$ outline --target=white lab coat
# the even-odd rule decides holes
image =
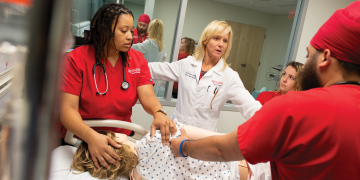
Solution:
[[[175,81],[179,81],[178,96],[178,101],[174,112],[171,119],[177,118],[180,123],[194,126],[213,131],[217,131],[217,126],[221,109],[228,100],[231,100],[234,105],[246,119],[249,119],[255,112],[261,108],[261,104],[253,98],[249,92],[245,88],[237,72],[233,71],[230,67],[226,67],[222,72],[223,65],[223,61],[222,59],[199,80],[200,73],[203,60],[195,61],[195,57],[190,56],[180,61],[169,63],[161,63],[157,62],[148,64],[151,72],[152,78],[158,80]],[[217,95],[213,93],[218,90]]]
[[[132,45],[132,48],[142,53],[147,61],[150,62],[157,62],[164,61],[166,58],[166,53],[165,48],[163,45],[162,51],[159,52],[159,49],[157,44],[156,41],[155,41],[151,39],[146,39],[144,42],[135,44]]]

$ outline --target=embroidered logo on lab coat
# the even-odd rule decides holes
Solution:
[[[142,68],[136,68],[134,69],[128,69],[128,72],[131,74],[140,73],[141,69]]]
[[[223,85],[223,82],[219,82],[219,81],[212,80],[212,82],[214,85],[221,86]]]
[[[186,71],[185,76],[187,76],[191,78],[196,79],[196,76],[195,75],[188,72],[187,73]]]

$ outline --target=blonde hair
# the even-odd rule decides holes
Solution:
[[[193,38],[183,37],[185,38],[181,38],[185,40],[185,53],[186,53],[191,56],[195,53],[195,40],[191,39]]]
[[[164,42],[163,43],[164,37],[164,28],[163,23],[162,21],[158,19],[154,19],[149,25],[149,29],[148,30],[149,34],[149,38],[153,40],[157,43],[159,50],[159,52],[161,52],[163,48]]]
[[[110,170],[102,166],[100,168],[96,168],[89,152],[87,143],[83,141],[77,149],[74,155],[73,160],[71,167],[75,170],[82,172],[86,171],[90,173],[93,177],[101,179],[118,179],[122,176],[129,177],[129,173],[135,168],[138,163],[138,159],[131,147],[127,145],[120,142],[116,142],[122,146],[121,148],[115,148],[109,144],[109,146],[114,152],[120,156],[121,160],[117,161],[117,164],[115,165],[106,161],[110,166]],[[116,137],[114,132],[103,130],[99,131],[99,133],[111,137],[114,141]]]
[[[206,42],[206,43],[213,37],[217,35],[219,35],[225,32],[229,33],[229,35],[228,44],[226,49],[222,56],[224,63],[222,70],[224,70],[228,64],[227,65],[226,60],[229,55],[232,45],[232,30],[231,26],[224,21],[219,21],[215,20],[208,24],[203,31],[197,48],[194,56],[196,60],[200,60],[204,59],[206,51],[206,47],[204,43]]]

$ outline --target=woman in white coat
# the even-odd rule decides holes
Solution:
[[[249,119],[257,110],[261,108],[261,104],[253,98],[249,92],[245,88],[237,72],[234,71],[225,63],[231,49],[232,37],[232,33],[231,26],[223,21],[213,21],[204,29],[194,56],[189,56],[181,61],[170,63],[148,63],[154,80],[179,81],[178,100],[174,113],[171,118],[175,119],[184,124],[199,127],[213,131],[217,131],[217,126],[221,109],[228,100],[231,100],[234,105],[246,119]]]
[[[157,62],[164,61],[166,58],[166,54],[163,39],[164,41],[164,27],[162,21],[158,19],[154,19],[149,25],[149,39],[146,39],[144,42],[135,44],[132,45],[132,48],[142,53],[147,61],[150,62]]]
[[[247,120],[258,110],[262,107],[260,102],[256,101],[245,88],[237,72],[231,69],[226,63],[226,59],[230,52],[232,44],[232,30],[230,25],[223,21],[213,21],[204,29],[194,56],[189,56],[183,60],[171,63],[148,63],[153,79],[169,81],[179,81],[178,92],[178,101],[174,112],[171,119],[176,119],[183,124],[190,125],[213,131],[217,131],[217,126],[221,109],[228,100],[231,100],[233,104]],[[269,163],[262,163],[255,165],[249,165],[252,171],[251,180],[266,180],[271,179],[271,175]]]

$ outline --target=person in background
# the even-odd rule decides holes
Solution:
[[[360,179],[360,116],[360,11],[360,1],[355,1],[345,8],[337,10],[320,28],[311,41],[307,49],[307,59],[302,72],[299,76],[300,87],[302,91],[292,91],[283,96],[278,97],[268,102],[250,119],[228,135],[214,136],[195,141],[189,141],[184,133],[178,138],[172,139],[170,145],[173,152],[178,158],[180,154],[201,160],[214,161],[231,161],[245,159],[250,163],[257,163],[270,161],[273,180],[290,180],[294,179],[301,180],[316,180],[321,179],[328,180],[349,179],[356,180]]]
[[[284,95],[288,92],[293,90],[295,91],[299,91],[299,83],[298,83],[296,78],[297,74],[301,73],[303,65],[302,63],[291,61],[286,65],[286,69],[281,73],[281,77],[279,81],[279,85],[275,91],[265,91],[260,93],[256,99],[258,101],[263,105],[270,100],[275,97],[279,96]]]
[[[150,17],[146,14],[142,14],[139,18],[138,20],[137,27],[138,28],[134,29],[133,36],[133,44],[141,43],[145,41],[145,40],[149,38],[148,35],[148,31],[147,33],[149,22],[150,24]]]
[[[193,56],[195,52],[195,40],[192,40],[194,39],[187,37],[185,37],[181,39],[181,41],[179,51],[178,60],[180,60],[188,57],[189,56]]]
[[[193,55],[195,52],[195,41],[191,38],[185,37],[181,39],[181,40],[178,57],[178,61],[182,59],[184,59],[188,57],[189,56],[193,56]],[[174,82],[174,88],[173,86],[172,96],[173,98],[177,98],[178,90],[178,82]]]
[[[139,100],[144,110],[154,117],[150,132],[155,133],[155,129],[161,129],[164,146],[169,140],[171,132],[176,132],[175,124],[166,114],[154,93],[153,88],[153,82],[149,70],[147,61],[140,52],[131,49],[132,33],[134,28],[132,12],[127,9],[123,4],[110,3],[102,6],[95,14],[91,21],[91,28],[90,39],[86,45],[78,47],[69,53],[64,59],[61,77],[59,105],[60,117],[59,128],[61,131],[61,138],[64,138],[67,130],[73,133],[87,143],[92,160],[97,168],[103,167],[108,168],[110,167],[108,163],[115,164],[121,158],[108,147],[108,143],[116,148],[121,148],[118,144],[110,138],[96,132],[100,127],[91,128],[82,120],[91,119],[110,119],[131,122],[132,108],[136,103]],[[101,128],[128,135],[132,134],[131,130],[119,128],[108,128]]]
[[[158,19],[154,19],[150,24],[149,27],[149,39],[147,39],[141,43],[134,44],[132,45],[132,49],[136,50],[142,53],[147,61],[150,62],[161,62],[165,60],[166,58],[166,54],[164,42],[164,26],[162,21]]]
[[[164,42],[163,43],[164,37],[164,27],[162,21],[158,19],[154,19],[150,24],[149,27],[149,39],[146,39],[144,42],[135,44],[132,45],[132,49],[136,50],[142,53],[147,61],[150,62],[163,62],[166,58],[166,54]],[[155,94],[159,94],[162,85],[164,87],[163,83],[159,81],[155,80],[154,82],[155,84],[153,88],[155,93]]]

